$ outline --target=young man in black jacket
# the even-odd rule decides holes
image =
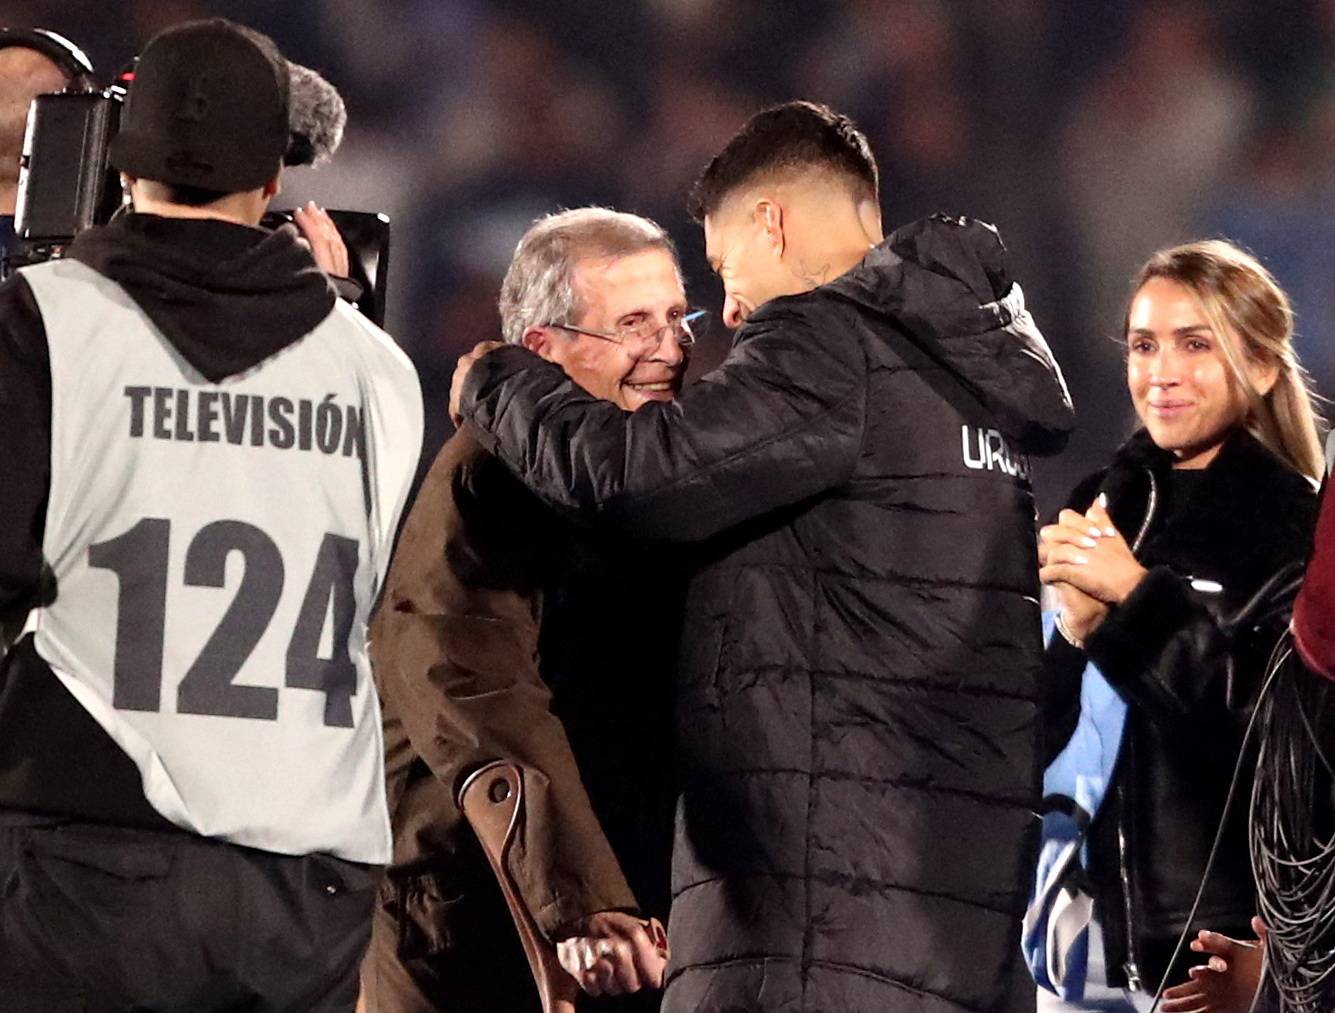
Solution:
[[[624,416],[520,348],[465,356],[455,377],[455,408],[484,443],[546,501],[607,528],[697,545],[687,605],[678,684],[681,780],[666,1010],[1012,1011],[1033,1009],[1033,988],[1017,950],[1039,791],[1038,677],[1041,659],[1032,498],[1026,454],[1059,451],[1074,419],[1059,371],[1009,275],[997,233],[980,223],[934,217],[882,238],[875,163],[864,138],[845,117],[806,102],[760,112],[704,171],[692,204],[726,293],[724,320],[738,331],[727,360],[671,404],[650,404]]]
[[[176,26],[153,39],[142,54],[112,153],[136,212],[77,236],[65,259],[21,270],[0,292],[0,613],[14,642],[0,668],[0,1007],[16,1010],[352,1010],[379,868],[389,857],[380,721],[367,658],[366,623],[421,447],[421,400],[415,371],[389,337],[340,302],[310,252],[292,233],[256,227],[275,192],[289,140],[289,66],[268,38],[221,20]],[[315,245],[332,242],[323,219],[307,221]]]

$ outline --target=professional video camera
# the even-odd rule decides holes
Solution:
[[[133,81],[133,65],[120,73],[108,87],[94,87],[91,67],[79,51],[70,47],[84,63],[66,91],[37,97],[30,108],[23,148],[14,227],[18,245],[0,268],[5,276],[17,267],[58,257],[77,234],[88,227],[105,223],[125,206],[128,199],[122,194],[118,174],[109,164],[108,156],[129,84]],[[316,72],[291,62],[290,115],[291,141],[284,163],[288,166],[312,165],[330,158],[341,142],[346,116],[338,91]],[[388,216],[378,213],[330,209],[329,213],[349,249],[351,279],[361,291],[356,304],[367,317],[382,325],[384,321],[390,233]],[[50,39],[69,44],[51,33],[5,33],[0,36],[0,45],[27,45],[49,55]],[[261,224],[273,229],[293,220],[290,211],[270,211]],[[71,67],[68,52],[59,65]],[[41,36],[41,44],[30,45],[32,36]]]

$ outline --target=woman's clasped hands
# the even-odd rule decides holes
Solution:
[[[1130,547],[1109,516],[1104,495],[1100,495],[1084,514],[1070,509],[1061,510],[1056,523],[1040,528],[1038,550],[1041,581],[1057,590],[1061,601],[1060,625],[1064,635],[1078,647],[1104,621],[1110,607],[1125,600],[1145,576],[1146,571],[1135,558]]]

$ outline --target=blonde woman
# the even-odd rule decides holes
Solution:
[[[1286,296],[1260,262],[1227,242],[1209,240],[1160,251],[1138,273],[1125,324],[1128,388],[1142,428],[1117,452],[1110,466],[1079,484],[1055,523],[1040,532],[1041,578],[1060,598],[1059,632],[1044,659],[1049,758],[1062,748],[1079,714],[1080,671],[1092,660],[1128,704],[1125,730],[1108,791],[1087,835],[1087,889],[1094,901],[1089,983],[1083,1003],[1073,1005],[1041,992],[1040,1009],[1148,1010],[1160,985],[1180,982],[1194,956],[1188,950],[1170,967],[1173,950],[1185,927],[1225,808],[1230,779],[1268,655],[1286,623],[1294,587],[1287,576],[1300,574],[1313,528],[1322,458],[1315,414],[1292,344],[1293,316]],[[1255,908],[1242,804],[1230,816],[1195,923],[1243,937]]]

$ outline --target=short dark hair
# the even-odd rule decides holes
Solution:
[[[698,222],[716,211],[731,193],[761,176],[805,168],[825,169],[848,178],[857,198],[876,199],[879,187],[879,171],[866,137],[848,117],[818,103],[794,101],[768,108],[756,114],[705,167],[688,197],[688,212]]]

